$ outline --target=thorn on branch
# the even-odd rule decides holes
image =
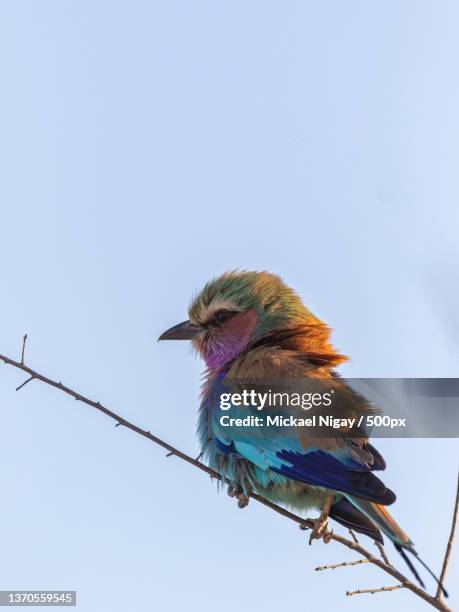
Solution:
[[[346,596],[351,596],[361,594],[372,594],[382,592],[388,592],[400,589],[405,588],[405,584],[397,584],[399,585],[387,586],[379,588],[367,589],[361,589],[354,591],[346,591]]]
[[[22,352],[21,355],[21,365],[24,365],[25,352],[25,348],[28,335],[26,333],[23,338]]]
[[[175,454],[172,452],[170,452],[166,454],[166,456],[167,458]]]
[[[332,564],[323,566],[316,567],[314,571],[322,571],[330,569],[336,569],[336,568],[352,566],[371,562],[367,559],[360,559],[358,560],[350,561],[336,564]]]
[[[20,385],[16,388],[16,391],[18,391],[24,387],[27,384],[32,381],[35,377],[36,376],[31,376]]]

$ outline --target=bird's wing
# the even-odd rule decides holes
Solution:
[[[281,425],[259,426],[242,425],[233,420],[249,417],[262,417],[264,411],[258,410],[256,406],[240,407],[233,404],[223,411],[215,398],[219,395],[214,392],[209,395],[208,417],[210,431],[221,451],[236,452],[262,470],[271,470],[294,480],[338,491],[384,505],[392,504],[395,500],[395,495],[372,472],[377,469],[385,469],[384,461],[377,451],[365,439],[305,437],[305,427],[294,427]],[[323,381],[324,389],[334,385],[336,398],[344,400],[350,389],[339,379]],[[304,418],[309,414],[300,407],[290,406],[282,408],[281,412],[283,417]]]

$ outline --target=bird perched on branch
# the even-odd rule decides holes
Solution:
[[[277,276],[267,272],[231,271],[209,282],[194,298],[189,308],[189,319],[169,329],[160,336],[160,340],[190,340],[207,367],[199,414],[198,431],[202,453],[210,466],[220,473],[229,486],[228,493],[237,499],[240,507],[247,505],[250,492],[254,491],[272,501],[283,504],[303,513],[315,508],[321,511],[309,538],[329,538],[327,523],[329,517],[343,525],[383,543],[382,532],[392,541],[422,585],[421,579],[404,551],[415,556],[438,582],[430,570],[418,556],[411,541],[385,508],[396,500],[395,495],[373,472],[386,469],[385,461],[365,437],[307,437],[300,427],[281,428],[276,435],[268,435],[262,427],[254,431],[236,425],[222,426],[220,418],[222,409],[215,400],[215,391],[222,382],[249,380],[267,384],[275,380],[299,379],[312,382],[316,389],[334,389],[336,402],[347,403],[363,413],[369,409],[363,398],[354,393],[336,373],[335,368],[347,358],[336,351],[330,343],[330,329],[305,306],[299,296]],[[303,411],[301,407],[283,408],[284,413],[296,416]],[[240,415],[240,407],[232,405],[226,413],[230,416]]]

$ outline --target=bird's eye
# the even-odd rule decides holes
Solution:
[[[222,310],[216,313],[215,318],[216,322],[220,323],[221,324],[225,322],[230,316],[231,314],[230,312],[225,310]]]

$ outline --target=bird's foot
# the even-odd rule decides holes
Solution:
[[[318,519],[311,519],[314,525],[311,531],[309,542],[309,546],[314,539],[323,539],[324,543],[329,543],[334,532],[327,529],[328,525],[328,518],[331,506],[333,502],[334,498],[334,494],[328,494],[325,499],[322,507],[322,511]]]
[[[326,530],[323,535],[322,538],[324,542],[324,543],[328,544],[331,540],[333,535],[333,529],[331,530]]]
[[[230,485],[228,485],[228,487],[227,492],[230,497],[235,498],[236,498],[238,506],[241,509],[245,508],[248,505],[249,501],[249,497],[243,493],[243,491],[239,489],[237,489]]]
[[[309,539],[309,545],[311,545],[313,540],[317,539],[318,540],[323,539],[325,543],[329,542],[331,538],[332,532],[327,530],[328,524],[327,518],[323,518],[322,516],[317,519],[311,519],[315,526],[311,529],[311,533]]]
[[[249,497],[245,495],[245,494],[241,492],[236,495],[236,497],[238,501],[238,507],[241,509],[245,508],[249,503]]]

